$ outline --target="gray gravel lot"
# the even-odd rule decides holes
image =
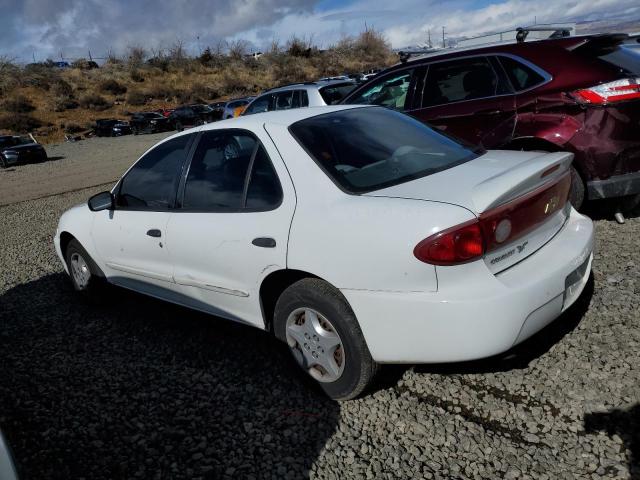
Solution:
[[[294,369],[287,352],[264,333],[114,288],[107,302],[90,305],[74,294],[55,256],[51,239],[60,213],[70,206],[86,200],[98,187],[0,206],[0,425],[12,445],[20,469],[26,479],[199,478],[487,478],[640,478],[640,259],[638,253],[640,218],[631,218],[622,226],[603,218],[597,221],[597,248],[593,279],[581,301],[553,325],[505,357],[464,364],[385,368],[374,390],[362,399],[340,404],[325,399]],[[102,140],[82,146],[86,164],[66,153],[65,160],[31,166],[23,178],[44,178],[57,172],[55,166],[69,160],[90,172],[109,156],[94,150],[113,152],[129,139]],[[7,177],[0,173],[0,191],[6,188]]]

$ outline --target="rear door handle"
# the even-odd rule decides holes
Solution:
[[[276,245],[276,240],[270,237],[259,237],[254,239],[253,238],[252,244],[259,247],[268,248],[274,248]]]
[[[503,112],[501,110],[497,110],[487,109],[485,110],[476,111],[474,114],[477,115],[497,115]]]
[[[161,237],[161,231],[158,229],[151,229],[146,232],[146,234],[149,236],[157,238]]]

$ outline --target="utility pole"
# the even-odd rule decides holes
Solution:
[[[428,47],[431,48],[432,46],[430,33],[430,29],[428,29]]]
[[[32,52],[33,63],[36,63],[35,56],[35,52]]]
[[[445,26],[442,26],[442,45],[444,49],[445,47]]]

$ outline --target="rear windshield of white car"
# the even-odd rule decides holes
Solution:
[[[438,132],[407,115],[380,107],[366,107],[328,113],[293,123],[289,128],[293,136],[337,185],[349,193],[364,193],[395,185],[436,173],[461,164],[475,158],[485,152],[480,148],[471,147]]]

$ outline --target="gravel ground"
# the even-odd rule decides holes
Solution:
[[[385,368],[372,393],[361,399],[340,404],[324,399],[293,367],[287,352],[264,333],[114,288],[105,304],[87,304],[73,292],[54,253],[51,240],[60,212],[100,189],[94,187],[0,207],[0,226],[3,241],[0,255],[0,425],[12,446],[21,472],[26,479],[201,478],[477,478],[640,478],[640,260],[637,251],[640,217],[619,225],[606,219],[596,220],[597,246],[593,279],[581,301],[548,329],[504,357],[465,364]],[[28,166],[29,170],[48,172],[49,164]],[[6,178],[0,174],[0,191],[5,189]],[[100,141],[98,148],[112,144]]]

